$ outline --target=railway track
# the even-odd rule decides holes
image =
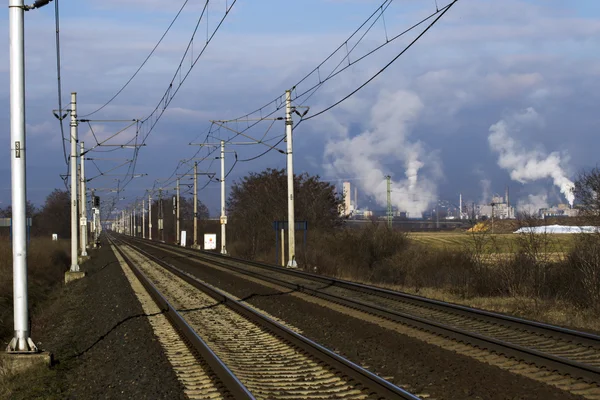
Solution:
[[[308,273],[216,254],[181,248],[176,246],[138,240],[143,246],[165,252],[183,255],[202,264],[219,267],[256,279],[299,291],[319,298],[404,324],[425,331],[484,349],[519,361],[523,361],[596,386],[600,383],[600,336],[541,323],[407,294]]]
[[[111,241],[123,259],[131,268],[158,305],[174,323],[180,333],[198,352],[214,372],[215,377],[234,398],[245,399],[417,399],[419,398],[306,338],[232,297],[165,262],[134,245],[112,237]]]

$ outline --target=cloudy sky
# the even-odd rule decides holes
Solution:
[[[370,84],[334,109],[300,123],[294,134],[295,172],[308,172],[333,181],[348,179],[359,187],[359,204],[379,209],[385,202],[385,175],[392,175],[394,204],[416,216],[441,198],[457,203],[460,192],[467,201],[484,201],[510,184],[514,204],[566,202],[564,191],[580,170],[597,165],[600,87],[600,5],[594,0],[559,1],[555,0],[459,0],[422,38]],[[271,102],[300,81],[346,40],[383,2],[387,8],[359,43],[355,36],[321,68],[298,85],[294,95],[299,95],[337,68],[345,68],[310,97],[299,97],[296,105],[310,106],[308,117],[339,101],[370,78],[406,47],[428,25],[422,25],[355,64],[360,57],[436,11],[436,1],[307,0],[293,4],[276,0],[238,0],[141,148],[135,171],[149,175],[132,180],[121,194],[123,205],[162,185],[154,181],[190,170],[179,161],[194,156],[199,149],[188,143],[205,141],[210,129],[209,142],[233,137],[230,130],[211,128],[210,120],[234,119]],[[77,1],[60,0],[63,102],[67,106],[70,92],[77,91],[80,118],[97,109],[114,95],[139,67],[177,13],[184,1],[134,0]],[[38,205],[53,188],[65,188],[59,174],[66,173],[59,125],[51,110],[58,108],[54,32],[54,4],[26,14],[28,197]],[[80,138],[89,146],[121,130],[129,124],[102,120],[131,120],[147,118],[159,103],[173,78],[176,88],[232,1],[211,0],[189,53],[183,59],[181,74],[175,74],[206,1],[189,0],[181,15],[147,64],[119,97],[80,125]],[[251,171],[285,167],[285,157],[274,150],[252,161],[242,162],[268,151],[265,145],[239,146],[228,146],[227,171],[238,159],[227,180],[236,180]],[[2,43],[2,123],[6,157],[0,157],[0,206],[10,203],[8,37]],[[131,149],[105,153],[92,152],[86,165],[88,177],[105,174],[89,183],[94,188],[113,188],[129,166],[106,173],[133,155]],[[284,132],[283,122],[263,121],[244,133],[276,143]],[[201,198],[216,214],[219,200],[218,184],[200,176]],[[200,171],[219,172],[217,159],[202,149]],[[121,144],[135,138],[137,124],[106,143]],[[9,13],[4,13],[0,22],[7,37]],[[249,122],[229,123],[231,129],[243,130]],[[138,132],[144,136],[153,120],[148,120]],[[437,0],[437,7],[442,8],[450,0]]]

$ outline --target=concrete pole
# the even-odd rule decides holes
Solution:
[[[226,228],[227,220],[225,202],[225,145],[225,141],[222,139],[220,143],[221,147],[221,217],[220,221],[221,227],[221,254],[227,254],[226,247]]]
[[[145,239],[146,237],[146,232],[145,217],[146,213],[145,206],[145,199],[143,199],[142,202],[142,238]]]
[[[284,267],[285,267],[285,229],[282,228],[281,231],[281,266]]]
[[[9,0],[10,46],[10,118],[11,140],[11,159],[12,223],[13,281],[14,329],[14,336],[7,348],[7,352],[36,352],[37,348],[29,336],[29,324],[28,301],[26,223],[26,189],[25,102],[24,53],[24,0]]]
[[[293,126],[291,100],[291,90],[286,90],[286,118],[285,123],[287,147],[287,173],[288,195],[288,252],[289,260],[287,264],[287,268],[297,268],[297,263],[295,257],[295,233],[294,198],[294,185],[293,159],[292,150],[293,149],[292,136]]]
[[[122,210],[121,223],[121,234],[125,234],[125,212],[126,211]]]
[[[134,203],[133,206],[132,214],[133,224],[133,236],[136,237],[137,235],[137,227],[138,229],[137,222],[138,224],[137,217],[137,204]]]
[[[176,243],[180,245],[180,178],[177,178],[176,195]]]
[[[71,155],[70,159],[71,187],[70,189],[71,193],[71,257],[72,261],[70,269],[71,272],[79,272],[78,257],[78,212],[77,207],[78,203],[77,198],[78,185],[77,176],[77,152],[78,130],[76,98],[76,93],[71,93],[71,121],[70,125],[71,139]]]
[[[195,162],[194,165],[194,224],[193,247],[196,248],[198,247],[197,234],[197,218],[198,214],[197,205],[198,204],[197,197],[197,162]]]
[[[80,142],[80,168],[81,172],[80,177],[81,186],[80,203],[80,220],[81,242],[81,256],[87,256],[87,203],[85,169],[85,157],[84,142]]]
[[[159,216],[159,225],[158,227],[160,235],[160,239],[163,243],[164,241],[164,213],[162,197],[162,189],[159,189],[159,208],[158,212]]]
[[[151,211],[152,201],[152,197],[153,196],[149,195],[149,199],[148,218],[148,226],[149,236],[149,240],[152,240],[152,216]]]

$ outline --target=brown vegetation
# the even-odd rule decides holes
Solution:
[[[297,259],[302,268],[323,274],[379,285],[490,308],[496,310],[568,325],[598,329],[597,324],[572,320],[575,315],[597,316],[600,311],[600,234],[582,234],[558,239],[552,235],[527,233],[515,235],[508,241],[484,230],[464,234],[458,245],[438,246],[411,239],[410,234],[391,230],[384,224],[376,221],[362,229],[345,229],[337,211],[340,199],[331,185],[320,183],[318,177],[296,177],[296,218],[309,220],[308,245],[303,249],[301,235],[297,235]],[[283,171],[268,170],[260,174],[252,174],[234,186],[229,202],[232,227],[229,247],[230,253],[247,258],[271,262],[275,260],[275,242],[272,221],[285,218],[286,208],[285,176]],[[496,224],[496,233],[514,231],[520,227],[528,227],[565,221],[537,219],[527,215],[520,215],[519,219]],[[588,214],[593,214],[594,204],[589,200]],[[303,198],[320,199],[320,203],[308,202]],[[302,190],[304,182],[311,182],[308,190]]]
[[[64,240],[54,242],[50,239],[42,238],[34,238],[31,242],[28,254],[28,284],[29,306],[32,311],[49,296],[51,292],[64,278],[64,273],[70,264],[70,259],[68,255],[69,242]],[[12,257],[11,242],[5,238],[0,238],[0,338],[7,338],[12,335],[13,327],[13,319]]]

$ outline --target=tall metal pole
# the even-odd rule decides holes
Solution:
[[[137,205],[135,202],[133,205],[133,212],[132,210],[133,216],[132,215],[133,223],[133,236],[136,237],[137,237],[138,224],[137,217]]]
[[[194,224],[193,247],[196,248],[198,247],[197,234],[197,218],[198,214],[197,205],[198,204],[197,197],[197,178],[198,174],[197,167],[197,162],[195,162],[194,165]]]
[[[79,221],[77,217],[77,136],[77,93],[71,93],[71,272],[75,272],[79,271],[79,266],[77,258],[77,241],[79,234]]]
[[[145,199],[143,199],[142,202],[142,238],[145,239],[146,237],[146,232],[145,217],[146,213],[145,206]]]
[[[387,222],[388,226],[391,230],[392,227],[393,221],[393,213],[391,199],[391,176],[387,175],[389,176],[386,176],[387,184]]]
[[[289,259],[287,265],[288,268],[297,268],[297,263],[295,257],[295,228],[294,205],[294,187],[293,158],[292,151],[293,147],[292,138],[293,126],[291,100],[291,90],[286,90],[286,118],[285,123],[287,147],[287,174],[288,196],[288,253]]]
[[[180,244],[180,178],[177,178],[176,195],[176,240],[177,244]]]
[[[84,142],[80,142],[80,168],[81,172],[80,177],[81,186],[80,199],[80,219],[81,241],[81,256],[87,256],[87,203],[85,169],[85,157]]]
[[[90,238],[92,242],[93,240],[93,246],[95,249],[96,245],[97,227],[96,222],[97,224],[96,217],[95,196],[95,190],[91,188],[91,193],[90,197],[92,202],[91,203],[91,210],[92,222],[90,225]]]
[[[225,141],[222,139],[220,143],[221,147],[221,216],[220,220],[221,228],[221,254],[227,254],[226,247],[226,229],[227,219],[225,205],[225,145]]]
[[[148,226],[149,236],[149,240],[152,240],[152,215],[151,211],[152,205],[152,197],[153,196],[149,195],[149,199],[148,217]]]
[[[12,213],[13,286],[14,324],[14,336],[7,348],[7,352],[36,352],[37,348],[29,336],[29,324],[27,278],[26,205],[25,108],[24,48],[24,0],[9,0],[10,44],[10,118],[11,140],[11,171]]]
[[[162,189],[159,189],[159,199],[158,220],[158,226],[160,239],[163,243],[164,241],[164,213],[162,195]]]

